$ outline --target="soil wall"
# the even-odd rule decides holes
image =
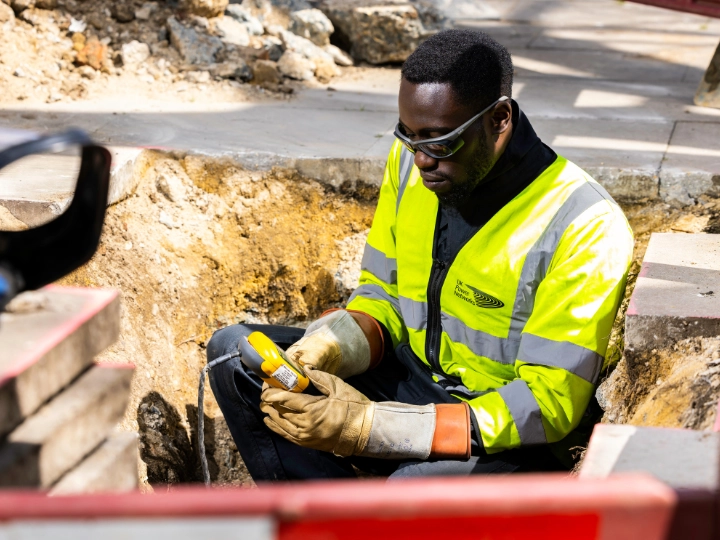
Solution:
[[[263,173],[244,171],[228,161],[152,153],[142,181],[133,197],[109,208],[100,248],[89,264],[62,280],[62,284],[121,289],[123,302],[121,338],[98,359],[107,362],[131,362],[137,365],[129,407],[122,428],[141,432],[141,479],[144,485],[198,481],[195,435],[198,375],[205,362],[205,345],[215,330],[238,322],[303,325],[327,308],[344,303],[357,281],[362,251],[374,210],[374,193],[366,189],[337,191],[303,178],[292,171],[278,169]],[[221,484],[244,484],[250,482],[213,397],[206,392],[206,438],[214,482]]]

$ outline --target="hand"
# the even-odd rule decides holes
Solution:
[[[342,354],[340,346],[336,340],[325,334],[321,333],[314,333],[303,337],[297,342],[287,349],[286,353],[290,359],[303,367],[307,367],[334,374],[336,373],[342,359]]]
[[[356,313],[352,314],[345,310],[335,310],[323,316],[307,327],[304,337],[285,351],[289,358],[300,365],[333,374],[343,379],[362,373],[372,365],[373,358],[377,363],[383,355],[382,334],[369,315]]]
[[[300,446],[333,453],[344,457],[355,455],[388,459],[468,459],[470,455],[470,409],[466,403],[421,406],[392,402],[375,403],[336,376],[316,370],[308,370],[307,375],[324,396],[300,394],[269,387],[262,391],[260,409],[269,416],[263,419],[269,429]]]
[[[374,404],[361,393],[335,376],[321,371],[308,370],[307,375],[315,386],[322,392],[324,396],[316,396],[294,393],[274,388],[268,388],[262,392],[260,409],[269,416],[264,418],[264,422],[272,431],[301,446],[334,453],[340,456],[348,456],[360,453],[366,446],[372,424]]]

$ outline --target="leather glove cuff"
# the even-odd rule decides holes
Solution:
[[[371,347],[368,339],[362,327],[352,315],[344,310],[335,310],[325,313],[318,319],[309,325],[304,336],[299,342],[288,349],[288,353],[295,350],[302,351],[310,346],[311,341],[318,339],[314,336],[322,336],[320,340],[328,340],[341,354],[330,354],[325,357],[321,356],[319,361],[306,360],[300,359],[300,364],[308,364],[318,369],[335,375],[343,379],[365,372],[371,364]],[[334,347],[326,345],[320,348],[328,352]]]
[[[471,432],[470,407],[467,403],[436,405],[436,425],[432,442],[430,454],[430,459],[469,459],[471,454]]]
[[[349,313],[362,330],[368,342],[370,349],[370,363],[368,369],[372,369],[378,365],[384,356],[385,348],[384,335],[378,321],[368,314],[361,311],[337,308],[332,308],[322,313],[320,318],[337,311],[345,311]]]
[[[358,455],[386,459],[427,459],[430,454],[432,440],[435,429],[435,405],[418,406],[394,402],[382,402],[374,404],[374,412],[371,428],[365,445],[358,444]]]

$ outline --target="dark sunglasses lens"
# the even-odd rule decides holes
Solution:
[[[449,156],[453,154],[453,149],[450,147],[443,144],[438,144],[433,144],[419,145],[419,148],[425,153],[429,155],[434,158],[441,159]]]

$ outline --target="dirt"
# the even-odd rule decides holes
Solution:
[[[255,79],[248,83],[228,75],[218,75],[207,65],[188,65],[170,42],[165,23],[171,15],[179,19],[185,24],[197,26],[203,34],[212,31],[214,20],[192,15],[179,9],[176,3],[155,2],[51,0],[37,3],[51,9],[31,7],[14,15],[7,4],[0,11],[0,39],[3,44],[0,54],[0,82],[4,90],[0,95],[0,104],[5,108],[32,108],[41,104],[61,104],[76,101],[104,101],[110,103],[130,97],[139,103],[148,100],[160,100],[179,104],[196,102],[227,103],[273,99],[287,99],[300,85],[323,86],[315,79],[302,82],[280,78],[279,84]],[[251,36],[248,47],[223,46],[216,59],[218,63],[245,61],[253,67],[255,61],[268,59],[268,34],[261,36]],[[150,57],[138,63],[122,65],[122,46],[133,42],[149,47]],[[265,14],[265,23],[287,25],[286,14],[273,8]],[[147,19],[137,19],[133,14],[138,8],[151,6]],[[337,68],[339,73],[349,68]]]
[[[155,153],[149,156],[145,174],[135,195],[109,208],[100,248],[90,263],[62,280],[62,284],[120,289],[123,298],[121,335],[119,341],[97,359],[108,362],[133,362],[136,366],[129,407],[122,428],[141,432],[141,480],[144,487],[200,480],[196,459],[195,434],[198,375],[205,362],[205,346],[215,330],[234,323],[270,323],[302,326],[328,308],[343,304],[355,286],[363,245],[374,212],[374,198],[366,190],[338,192],[297,175],[294,171],[277,169],[265,173],[243,171],[229,161]],[[206,434],[214,483],[244,485],[251,483],[211,392],[205,394]]]
[[[60,7],[54,10],[30,9],[23,11],[15,21],[0,25],[0,39],[4,43],[0,55],[0,82],[4,90],[0,95],[0,104],[26,107],[43,103],[60,103],[80,100],[107,99],[131,95],[141,98],[157,98],[160,93],[170,95],[179,103],[205,99],[212,101],[244,101],[265,95],[259,88],[228,80],[217,81],[212,78],[199,82],[195,71],[179,71],[180,62],[177,51],[170,47],[155,47],[156,54],[137,67],[115,67],[112,61],[113,45],[105,49],[98,70],[88,65],[77,65],[77,53],[72,33],[68,31],[71,17],[79,14]],[[131,37],[156,34],[162,26],[154,26],[153,20],[141,25],[137,20],[127,26],[115,22],[116,27],[125,26],[136,29],[124,37],[129,42]],[[83,34],[86,43],[97,36],[92,27]],[[79,7],[89,8],[92,4],[75,4]],[[118,49],[123,43],[119,40],[116,44]]]

